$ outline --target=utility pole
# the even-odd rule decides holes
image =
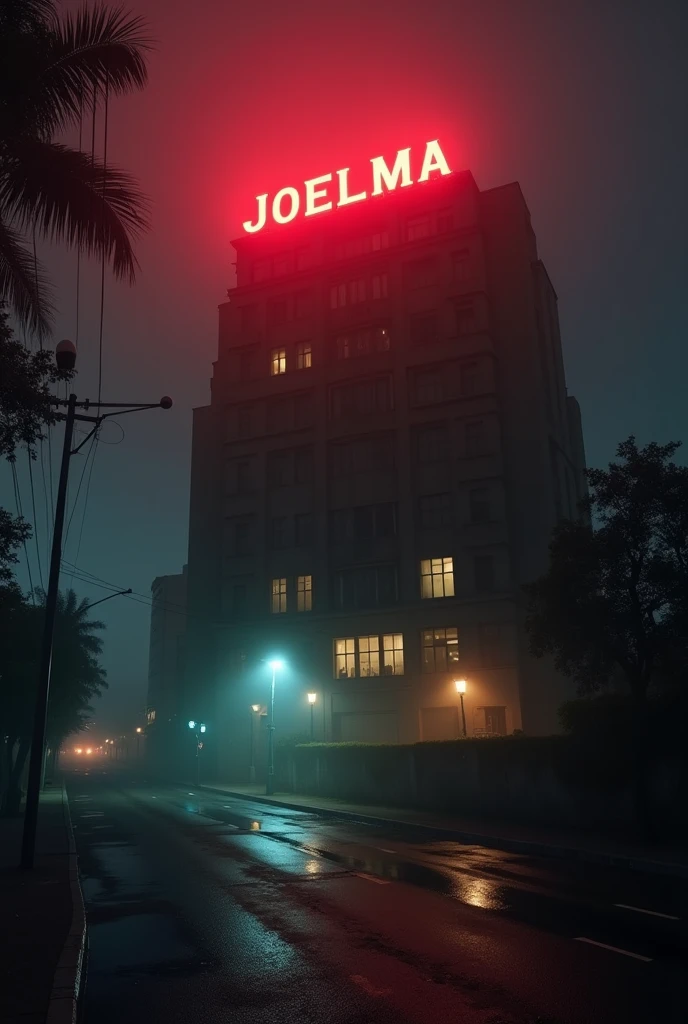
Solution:
[[[38,686],[35,706],[21,854],[21,866],[28,869],[34,866],[38,809],[42,774],[52,661],[54,628],[56,614],[70,456],[77,452],[96,432],[106,417],[153,408],[169,409],[173,402],[168,396],[155,403],[109,403],[84,401],[80,402],[72,392],[66,402],[53,398],[52,405],[66,407],[65,429],[53,532],[50,567],[40,654]],[[72,342],[64,340],[57,345],[55,354],[58,369],[73,371],[76,359],[76,349]],[[75,449],[71,449],[75,420],[93,423],[92,429]],[[86,415],[89,408],[109,408],[117,411],[94,416]],[[85,410],[83,414],[77,414],[77,408]]]

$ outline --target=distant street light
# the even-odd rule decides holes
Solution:
[[[457,679],[455,683],[456,690],[460,697],[463,733],[464,739],[467,735],[464,701],[464,695],[466,692],[466,688],[467,684],[465,679]]]
[[[276,673],[284,667],[284,662],[280,659],[273,659],[267,662],[272,671],[271,680],[270,710],[268,728],[268,770],[266,788],[266,795],[272,795],[274,791],[274,711],[275,691]]]
[[[188,721],[188,726],[190,730],[194,731],[195,739],[195,768],[194,772],[195,780],[195,785],[199,787],[200,771],[200,752],[202,745],[200,738],[200,734],[206,732],[206,725],[202,723],[197,723],[194,719]]]
[[[250,707],[250,732],[249,755],[249,783],[255,782],[256,775],[255,760],[255,724],[256,716],[261,712],[261,705],[253,703]]]
[[[314,708],[317,698],[317,694],[314,692],[309,692],[307,695],[308,702],[310,707],[310,739],[312,743],[314,739]]]
[[[46,726],[51,676],[53,645],[59,583],[70,459],[100,428],[105,418],[153,408],[169,409],[173,402],[168,396],[155,403],[114,403],[78,401],[76,394],[71,393],[66,401],[51,397],[51,404],[67,409],[64,415],[65,429],[54,517],[49,575],[45,603],[39,661],[38,683],[36,692],[21,852],[21,866],[29,869],[34,867],[38,809],[44,763]],[[55,352],[56,362],[59,370],[74,370],[78,350],[71,341],[63,340],[57,344]],[[93,428],[73,450],[72,448],[75,420],[93,423]],[[97,415],[88,415],[90,409],[97,409]],[[102,413],[103,407],[114,411]]]

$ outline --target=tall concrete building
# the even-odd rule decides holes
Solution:
[[[175,763],[178,758],[180,711],[183,705],[184,657],[187,620],[187,565],[180,574],[167,575],[155,578],[151,586],[152,599],[150,629],[146,737],[146,751],[148,760],[157,767],[164,769]]]
[[[481,192],[468,172],[455,173],[235,240],[237,282],[219,311],[219,345],[209,405],[194,411],[189,557],[189,650],[186,712],[212,721],[217,772],[246,778],[254,733],[251,705],[267,705],[270,657],[278,653],[285,663],[277,675],[276,736],[309,735],[308,690],[316,693],[314,738],[398,742],[459,737],[464,730],[456,680],[465,679],[464,712],[469,737],[555,731],[557,710],[569,689],[548,664],[528,655],[521,586],[546,570],[550,532],[561,517],[574,516],[585,489],[583,440],[578,404],[567,394],[555,291],[538,253],[529,211],[517,182]]]

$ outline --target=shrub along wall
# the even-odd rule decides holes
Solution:
[[[332,797],[357,802],[434,810],[483,817],[590,828],[621,829],[633,824],[630,760],[633,754],[628,742],[609,749],[603,744],[591,748],[575,736],[550,736],[428,742],[405,745],[348,743],[284,745],[277,749],[277,786],[283,791]],[[685,813],[685,762],[680,745],[671,744],[658,753],[651,768],[651,786],[659,822],[664,832],[683,833]]]

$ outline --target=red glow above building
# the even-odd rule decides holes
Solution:
[[[305,217],[332,210],[333,206],[340,207],[363,201],[368,198],[415,184],[412,175],[411,146],[397,151],[391,169],[383,156],[371,158],[372,188],[354,193],[350,191],[349,175],[351,169],[347,167],[304,181],[301,189],[291,186],[281,188],[268,204],[269,193],[256,196],[257,206],[257,218],[253,221],[243,221],[243,229],[251,235],[262,230],[269,223],[281,225],[291,222],[302,212]],[[417,183],[428,181],[433,174],[448,175],[451,171],[437,139],[426,143]]]

